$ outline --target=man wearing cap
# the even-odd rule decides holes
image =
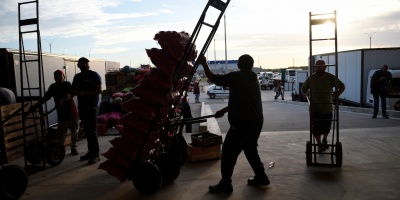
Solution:
[[[48,90],[40,101],[29,108],[31,112],[37,109],[41,105],[46,102],[53,97],[55,103],[57,114],[58,120],[57,129],[58,133],[62,136],[61,142],[64,143],[69,128],[71,135],[71,155],[79,155],[76,144],[77,140],[78,118],[78,114],[74,100],[71,96],[71,83],[63,80],[65,79],[64,72],[61,70],[55,70],[54,75],[55,82],[49,86]]]
[[[99,146],[96,127],[97,123],[98,106],[99,102],[99,96],[102,92],[101,81],[101,77],[97,72],[90,70],[89,63],[89,59],[83,57],[78,60],[78,66],[80,69],[82,71],[74,76],[72,86],[73,92],[78,98],[78,104],[79,116],[83,126],[83,130],[85,134],[87,140],[88,146],[88,151],[85,155],[80,157],[80,160],[88,160],[88,164],[94,164],[100,160],[99,155]]]
[[[370,86],[372,96],[373,94],[374,102],[374,112],[372,118],[376,118],[379,110],[379,98],[381,99],[382,117],[385,118],[389,118],[386,112],[386,101],[388,90],[390,83],[392,80],[392,75],[388,70],[388,65],[384,64],[381,68],[381,69],[376,71],[371,78],[371,82]]]

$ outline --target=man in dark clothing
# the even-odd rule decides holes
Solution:
[[[271,184],[265,172],[264,166],[258,154],[258,140],[263,124],[263,112],[261,98],[260,85],[257,76],[252,70],[254,62],[253,58],[246,54],[239,57],[238,64],[239,71],[231,72],[224,75],[215,75],[210,69],[204,55],[200,55],[198,59],[200,64],[202,65],[209,80],[217,85],[229,87],[230,92],[228,106],[216,112],[214,117],[220,118],[228,111],[228,120],[230,124],[230,128],[225,138],[222,149],[221,170],[222,178],[218,184],[209,186],[210,192],[219,193],[229,193],[233,192],[232,181],[231,179],[237,159],[243,149],[245,155],[255,174],[253,178],[248,179],[248,184],[254,186],[265,186]]]
[[[87,140],[88,146],[88,153],[80,157],[80,160],[88,160],[88,164],[94,164],[100,160],[99,155],[99,147],[96,128],[97,126],[97,118],[98,110],[99,96],[102,92],[101,82],[101,78],[98,73],[93,71],[89,70],[89,59],[83,57],[78,60],[78,67],[80,68],[81,72],[75,75],[73,80],[72,87],[74,93],[78,98],[78,104],[79,116],[83,126],[83,130],[85,134]]]
[[[383,118],[389,118],[386,112],[386,100],[387,96],[388,88],[389,85],[392,80],[392,74],[388,71],[388,67],[386,64],[381,67],[381,69],[376,71],[371,78],[371,82],[370,86],[371,90],[371,94],[373,94],[374,100],[374,112],[372,118],[376,118],[379,110],[379,98],[381,99],[382,115]]]
[[[61,70],[55,70],[54,75],[55,83],[51,84],[48,89],[48,90],[40,101],[29,108],[31,112],[37,109],[41,105],[49,100],[53,97],[56,108],[58,120],[57,128],[57,132],[62,136],[61,142],[64,144],[68,130],[69,129],[71,133],[71,155],[79,155],[76,144],[77,140],[78,118],[78,114],[74,100],[71,96],[71,83],[63,80],[65,79],[64,72]]]
[[[189,104],[186,96],[185,95],[182,99],[182,101],[179,106],[179,107],[181,111],[181,115],[183,118],[184,119],[188,119],[192,118],[191,108]],[[191,133],[192,131],[192,123],[191,125],[190,123],[185,125],[186,131],[186,133]]]

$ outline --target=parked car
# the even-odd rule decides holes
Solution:
[[[208,94],[209,98],[214,99],[216,97],[229,97],[229,87],[218,86],[213,84],[213,85],[210,86],[207,91],[207,96]]]

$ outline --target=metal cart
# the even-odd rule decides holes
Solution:
[[[310,70],[310,77],[316,70],[316,66],[314,64],[316,60],[313,56],[313,46],[316,46],[315,42],[325,42],[322,47],[326,47],[326,43],[334,43],[333,48],[335,53],[333,58],[329,57],[327,58],[326,63],[334,63],[332,64],[327,64],[328,70],[333,70],[336,78],[335,83],[335,94],[333,104],[334,104],[333,115],[333,120],[332,118],[333,125],[331,129],[331,141],[328,145],[330,148],[329,152],[317,152],[317,145],[313,136],[313,123],[318,119],[314,119],[313,112],[314,103],[308,99],[310,111],[310,138],[306,145],[306,162],[308,166],[321,165],[341,167],[343,158],[342,144],[339,140],[339,105],[337,93],[338,91],[338,64],[337,39],[336,10],[334,13],[320,14],[315,14],[309,13],[309,40],[310,52],[309,56]],[[334,36],[329,35],[319,34],[316,38],[313,34],[313,31],[321,30],[320,27],[325,24],[330,24],[334,27],[328,27],[324,30],[332,31],[328,28],[332,28]],[[323,154],[330,155],[330,162],[326,163],[320,163],[319,160],[323,160]],[[310,99],[312,95],[318,93],[331,93],[331,91],[314,91],[310,86]],[[322,102],[319,104],[328,104]],[[313,84],[311,80],[310,85]]]
[[[209,0],[185,48],[181,61],[177,64],[172,77],[173,87],[169,89],[165,95],[166,99],[168,94],[173,93],[173,101],[165,101],[163,106],[169,109],[168,119],[160,121],[154,120],[151,124],[143,143],[136,158],[127,173],[127,179],[131,180],[136,189],[143,194],[153,194],[160,188],[161,184],[171,182],[179,176],[181,165],[185,164],[187,153],[187,145],[185,140],[182,135],[182,128],[184,124],[191,123],[199,123],[205,121],[206,118],[213,117],[212,115],[189,119],[181,119],[181,115],[175,116],[175,109],[179,103],[182,96],[186,97],[186,92],[193,76],[200,62],[196,61],[190,73],[183,73],[185,65],[190,59],[192,50],[195,49],[195,43],[200,32],[204,25],[211,29],[206,40],[204,45],[198,55],[205,54],[219,26],[220,20],[230,1]],[[154,128],[162,125],[162,130],[156,142],[156,146],[150,151],[150,155],[143,157],[145,147],[147,144],[147,140],[150,136],[151,132]],[[218,12],[215,23],[210,23],[206,22],[206,13],[211,9]],[[182,88],[178,86],[179,80],[185,80]],[[156,113],[160,113],[161,108],[155,108]]]

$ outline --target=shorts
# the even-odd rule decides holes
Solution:
[[[312,132],[314,136],[319,136],[323,134],[327,134],[329,133],[331,128],[332,120],[333,113],[323,114],[315,112],[313,112],[313,117]]]

